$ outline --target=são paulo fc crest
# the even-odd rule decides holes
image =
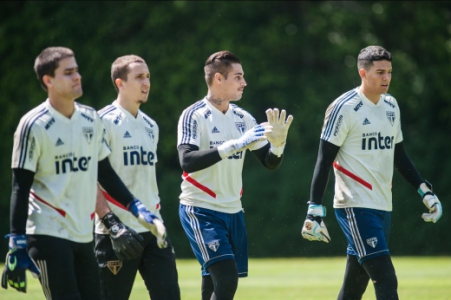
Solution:
[[[93,128],[91,127],[83,127],[83,134],[86,139],[89,145],[91,143],[93,136]]]
[[[114,261],[108,261],[107,264],[108,269],[115,275],[119,272],[122,267],[123,263],[122,261],[118,260]]]
[[[241,134],[243,134],[245,131],[246,127],[244,122],[235,122],[236,127]]]
[[[209,242],[208,246],[212,251],[216,252],[219,247],[220,243],[219,245],[219,241],[214,241],[210,243]]]
[[[154,133],[152,129],[147,127],[145,127],[145,129],[147,133],[152,140],[154,140],[155,136],[154,138]]]
[[[367,244],[374,248],[376,247],[378,240],[376,237],[371,237],[373,238],[369,238],[366,240]]]
[[[394,124],[395,118],[395,112],[390,111],[386,111],[386,114],[387,118],[393,127]]]

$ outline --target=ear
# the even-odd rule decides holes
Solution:
[[[222,79],[223,81],[223,76],[219,73],[215,73],[214,77],[214,81],[218,82],[216,83],[221,83]]]
[[[121,87],[123,87],[123,83],[122,79],[118,78],[115,80],[115,83],[118,89],[120,90]]]
[[[42,79],[43,82],[47,87],[48,88],[53,86],[52,79],[52,77],[48,75],[44,75]]]
[[[362,69],[359,69],[359,74],[362,79],[366,78],[366,70],[364,68],[360,68]]]

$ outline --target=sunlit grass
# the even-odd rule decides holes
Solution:
[[[268,259],[251,259],[249,266],[249,278],[240,279],[236,300],[292,300],[299,299],[308,300],[336,299],[342,281],[345,263],[345,257],[337,258],[310,258]],[[399,298],[406,300],[422,300],[429,299],[440,300],[451,299],[451,257],[393,257],[399,284]],[[194,260],[179,259],[177,263],[179,275],[179,281],[183,300],[200,300],[200,287],[201,281],[199,264]],[[0,290],[0,299],[17,300],[22,299],[45,300],[38,281],[29,275],[28,294],[17,293],[14,289]],[[140,276],[138,275],[130,300],[149,299],[148,293]],[[375,299],[374,290],[370,283],[363,299]]]

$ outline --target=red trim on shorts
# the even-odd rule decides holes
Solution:
[[[189,176],[189,174],[185,172],[183,172],[183,178],[193,185],[211,196],[211,197],[216,198],[216,194],[211,190],[207,187],[203,185]]]
[[[336,169],[344,174],[358,182],[369,189],[372,190],[372,185],[363,179],[354,174],[348,170],[339,165],[337,162],[334,162],[333,165]]]
[[[94,211],[93,213],[91,213],[90,217],[92,221],[94,219],[95,213]]]
[[[54,209],[61,215],[64,217],[65,217],[66,213],[64,210],[57,208],[47,202],[38,196],[32,191],[30,191],[30,194],[34,196],[35,199],[40,201],[41,202]]]

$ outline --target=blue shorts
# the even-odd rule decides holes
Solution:
[[[248,256],[247,233],[244,221],[244,216],[242,211],[234,214],[223,213],[207,209],[180,204],[179,211],[180,220],[195,255],[202,267],[202,276],[209,276],[207,269],[211,265],[222,260],[230,259],[234,259],[237,265],[239,277],[247,277],[248,273]]]
[[[360,264],[369,259],[385,255],[389,255],[388,242],[391,223],[391,212],[365,208],[344,208],[342,209],[335,209],[335,214],[339,224],[348,242],[347,250],[347,254],[350,255],[356,256]]]

